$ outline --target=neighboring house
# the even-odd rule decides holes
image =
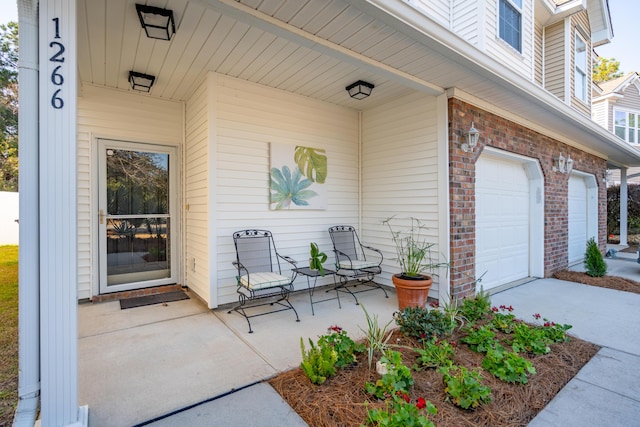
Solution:
[[[42,375],[42,418],[61,417],[71,424],[77,399],[74,388],[61,386],[74,382],[75,318],[73,314],[75,299],[101,299],[173,284],[187,286],[211,308],[236,301],[232,232],[249,227],[273,230],[280,252],[302,261],[307,259],[310,240],[330,253],[329,226],[355,224],[363,241],[385,252],[381,283],[391,285],[390,276],[398,271],[391,237],[381,221],[391,215],[419,217],[429,228],[429,237],[452,267],[438,276],[430,296],[445,301],[474,294],[478,277],[485,289],[495,290],[537,277],[546,277],[582,259],[588,238],[595,237],[603,249],[606,241],[606,170],[640,165],[640,153],[591,121],[591,48],[608,42],[612,35],[607,0],[570,1],[528,0],[447,1],[349,0],[299,2],[279,0],[167,0],[160,4],[174,13],[175,33],[170,41],[147,38],[131,1],[43,0],[39,2],[19,1],[21,37],[21,121],[40,124],[39,130],[21,126],[21,142],[40,155],[40,163],[21,158],[21,168],[40,170],[40,181],[21,183],[22,206],[39,207],[21,226],[40,225],[40,241],[27,235],[21,243],[39,250],[39,277],[41,325],[41,351],[49,361]],[[270,199],[270,172],[282,152],[299,146],[315,148],[327,155],[327,170],[322,203],[309,200],[311,209],[274,209]],[[349,98],[345,87],[361,79],[376,86],[365,99]],[[131,88],[130,71],[143,73],[153,84],[148,94]],[[477,146],[469,147],[467,135],[479,131]]]
[[[637,72],[630,72],[616,79],[600,83],[592,101],[592,116],[594,121],[626,142],[636,149],[640,149],[640,79]],[[640,168],[631,168],[626,171],[627,183],[640,184]],[[621,181],[620,169],[615,168],[611,170],[607,185],[620,185]]]

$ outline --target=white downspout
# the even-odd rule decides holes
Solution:
[[[39,261],[39,140],[38,135],[39,111],[38,104],[39,100],[38,23],[38,0],[18,0],[19,28],[19,149],[20,156],[19,169],[19,203],[20,207],[19,236],[19,399],[14,418],[13,426],[34,426],[40,397],[40,350]]]
[[[620,168],[620,181],[621,179],[620,188],[620,240],[619,244],[626,246],[628,245],[628,194],[627,169],[626,168]]]

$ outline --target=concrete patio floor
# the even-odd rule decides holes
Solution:
[[[253,333],[249,334],[246,320],[237,313],[227,313],[227,309],[210,310],[195,297],[187,300],[121,310],[118,301],[79,305],[79,338],[78,345],[79,367],[79,404],[89,406],[89,424],[93,427],[107,426],[111,427],[130,426],[146,422],[256,383],[299,365],[301,360],[300,337],[315,339],[326,332],[329,325],[341,325],[354,339],[365,336],[360,328],[366,329],[365,314],[351,296],[341,293],[341,310],[336,299],[314,305],[315,316],[311,312],[308,293],[300,290],[291,299],[302,321],[296,322],[293,310],[252,318]],[[381,326],[390,321],[398,303],[393,289],[388,289],[388,300],[379,289],[357,294],[358,299],[371,315],[378,315]],[[177,417],[168,425],[176,425]],[[183,427],[192,423],[179,422]]]

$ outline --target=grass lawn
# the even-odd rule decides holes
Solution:
[[[18,277],[18,246],[0,246],[0,426],[11,426],[13,417],[18,397]]]

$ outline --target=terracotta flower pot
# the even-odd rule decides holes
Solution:
[[[427,302],[429,291],[432,285],[433,281],[432,277],[421,274],[420,278],[408,278],[400,274],[392,275],[392,281],[395,287],[398,300],[398,306],[401,311],[408,307],[416,307],[425,308]]]

